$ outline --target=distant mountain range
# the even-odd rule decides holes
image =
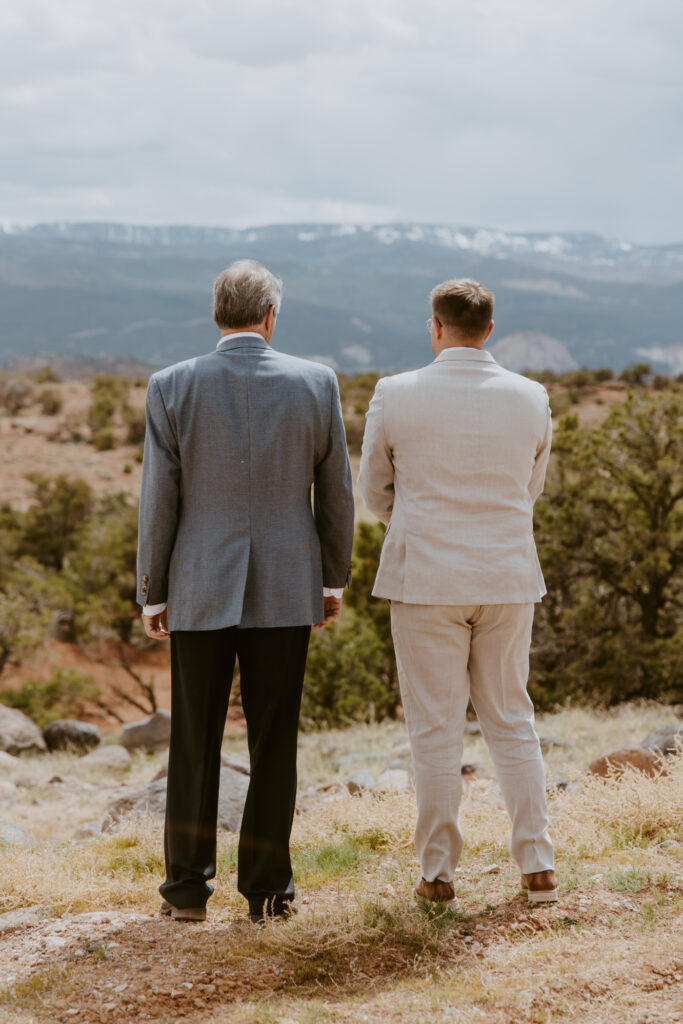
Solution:
[[[0,227],[0,363],[60,357],[162,366],[212,349],[218,335],[211,319],[212,283],[217,273],[233,259],[247,255],[263,261],[285,280],[285,296],[274,344],[282,350],[324,361],[348,373],[371,368],[388,372],[422,365],[431,357],[424,321],[429,314],[428,292],[437,281],[456,276],[471,276],[486,282],[496,293],[496,326],[491,351],[511,369],[567,369],[577,366],[610,366],[617,371],[632,361],[650,361],[659,372],[683,372],[683,245],[642,246],[589,234],[513,233],[475,228],[412,224],[362,225],[281,225],[241,230],[204,227],[155,227],[118,224],[49,223],[26,227]]]

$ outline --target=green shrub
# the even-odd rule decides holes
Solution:
[[[112,428],[108,427],[103,427],[96,432],[94,439],[94,446],[97,451],[108,451],[116,448],[116,437]]]
[[[40,393],[38,397],[38,402],[44,415],[56,415],[61,411],[63,403],[61,395],[53,388],[44,388]]]
[[[353,722],[378,720],[393,715],[396,709],[396,697],[386,677],[382,644],[371,623],[362,620],[347,607],[339,620],[320,630],[313,630],[308,659],[302,706],[302,724],[304,728],[344,726]]]
[[[0,405],[10,415],[17,415],[20,411],[31,403],[34,390],[34,385],[32,381],[25,377],[10,375],[4,378],[0,378]]]
[[[15,689],[2,690],[2,702],[21,711],[34,721],[42,730],[52,721],[64,718],[75,717],[82,712],[84,700],[98,698],[101,692],[90,676],[71,669],[55,669],[49,680],[32,679],[26,681]]]
[[[126,405],[123,409],[123,417],[127,427],[127,443],[133,445],[139,445],[144,441],[146,428],[146,422],[145,409]]]

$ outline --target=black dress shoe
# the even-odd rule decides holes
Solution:
[[[276,897],[276,899],[264,900],[262,907],[258,909],[258,904],[250,902],[250,907],[248,916],[250,921],[255,924],[263,924],[268,920],[272,920],[283,921],[287,920],[299,911],[299,907],[295,900],[284,900]]]

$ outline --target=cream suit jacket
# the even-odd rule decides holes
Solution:
[[[368,409],[358,485],[368,507],[388,528],[373,592],[374,596],[415,604],[471,605],[538,602],[546,592],[533,538],[533,504],[542,490],[551,443],[552,427],[548,396],[543,385],[502,368],[488,352],[473,348],[448,348],[426,367],[380,380]]]

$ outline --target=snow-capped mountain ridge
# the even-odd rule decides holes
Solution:
[[[239,229],[203,226],[153,226],[116,223],[57,222],[22,226],[7,224],[0,228],[2,234],[40,239],[125,245],[170,247],[244,245],[247,252],[250,246],[268,241],[290,242],[294,248],[306,249],[312,245],[351,247],[372,244],[383,247],[417,244],[475,254],[500,259],[554,259],[564,262],[606,266],[624,264],[683,266],[683,244],[647,246],[585,232],[513,232],[488,228],[416,223],[358,224],[329,224],[325,223],[270,225]]]

